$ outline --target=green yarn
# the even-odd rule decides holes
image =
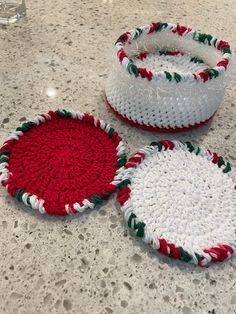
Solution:
[[[227,172],[231,171],[232,167],[231,169],[231,165],[228,161],[226,164],[226,166],[223,171],[225,173],[229,173]]]
[[[215,78],[219,76],[219,72],[218,71],[214,69],[211,69],[207,71],[207,75],[208,74],[210,79]]]
[[[122,34],[124,35],[121,35],[118,39],[115,44],[120,43],[118,42],[122,42],[126,40],[126,35]]]
[[[170,73],[166,71],[164,71],[165,74],[167,79],[170,81],[172,80],[172,77]]]
[[[0,163],[8,162],[9,158],[7,156],[3,155],[0,157]]]
[[[231,52],[230,48],[224,48],[220,50],[224,53],[223,54],[229,53],[230,55],[231,53]]]
[[[65,116],[64,111],[58,110],[57,109],[56,114],[60,117],[64,117]]]
[[[211,41],[213,38],[213,36],[209,34],[207,36],[208,45],[211,46]]]
[[[118,186],[118,190],[120,190],[125,187],[131,184],[131,181],[128,179],[126,179],[122,181]]]
[[[198,261],[198,264],[200,262],[202,258],[198,253],[194,253]]]
[[[223,165],[225,164],[223,157],[220,156],[218,160],[217,164],[219,168]]]
[[[162,144],[159,142],[153,142],[149,145],[152,146],[157,146],[158,147],[158,151],[161,151],[162,149]]]
[[[205,41],[207,38],[207,34],[203,33],[199,33],[198,36],[197,40],[202,43],[205,43]]]
[[[136,28],[135,31],[135,33],[133,37],[134,40],[141,36],[142,32],[142,30],[140,28]]]
[[[35,125],[33,122],[29,121],[30,122],[23,123],[22,126],[17,128],[16,131],[26,132],[27,131],[34,127]]]
[[[160,56],[165,55],[166,56],[167,55],[167,51],[161,50],[158,52]]]
[[[95,205],[103,203],[102,202],[102,201],[101,197],[95,194],[93,195],[92,195],[91,199],[92,203],[96,204]]]
[[[143,237],[144,235],[144,233],[145,223],[141,222],[137,222],[139,223],[135,224],[134,229],[138,231],[136,231],[136,236],[139,237]]]
[[[127,158],[125,154],[122,154],[122,156],[121,154],[117,163],[117,166],[120,167],[124,166],[126,164],[127,160]]]
[[[0,153],[0,157],[4,155],[7,155],[11,153],[6,149],[2,150]]]
[[[190,254],[181,247],[178,247],[179,251],[180,251],[182,256],[181,256],[180,260],[186,262],[190,262],[188,261],[192,260],[192,258]]]
[[[168,23],[164,23],[158,22],[157,25],[157,30],[155,31],[159,32],[168,27]]]
[[[143,237],[145,232],[144,233],[145,223],[141,222],[136,223],[135,218],[136,220],[137,216],[135,214],[131,213],[128,219],[128,226],[134,230],[136,231],[136,236],[141,237]],[[132,223],[133,224],[133,228],[132,225]],[[134,222],[134,225],[133,223]]]
[[[29,206],[31,206],[30,197],[31,196],[28,196],[26,201]]]
[[[130,62],[127,67],[128,71],[130,74],[134,74],[136,78],[137,77],[139,76],[139,74],[138,69],[136,65],[135,65],[131,62]]]
[[[216,46],[217,41],[216,37],[213,41],[213,44],[215,48]]]
[[[112,136],[115,131],[114,128],[110,128],[108,132],[109,137],[113,137]]]
[[[57,110],[56,113],[59,117],[63,118],[66,117],[64,118],[68,118],[72,117],[72,113],[63,109],[64,110]]]
[[[136,218],[137,216],[135,214],[131,213],[128,219],[128,223],[127,221],[128,225],[128,227],[130,227],[131,229],[132,224],[132,220]]]
[[[184,143],[186,144],[189,151],[192,152],[196,149],[195,148],[191,142],[187,141]]]
[[[182,79],[181,75],[177,74],[179,73],[174,72],[174,79],[175,79],[178,84]]]
[[[22,189],[18,189],[16,192],[16,199],[21,202],[22,202],[22,197],[24,193],[24,190]]]
[[[197,150],[196,149],[195,153],[197,156],[199,154],[201,150],[199,146],[196,146]]]
[[[197,57],[193,57],[189,60],[192,62],[197,63],[203,63],[205,62],[201,59]]]
[[[202,43],[206,43],[207,40],[208,45],[210,46],[212,45],[211,42],[212,38],[213,40],[213,36],[209,34],[204,33],[200,33],[194,32],[193,39],[196,41],[198,41]],[[213,42],[214,47],[215,45],[217,40],[216,38]]]

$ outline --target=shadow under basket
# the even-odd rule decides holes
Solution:
[[[232,75],[232,66],[230,44],[224,41],[216,39],[212,35],[197,32],[184,26],[158,22],[127,32],[120,36],[115,44],[117,54],[112,71],[109,76],[105,87],[106,99],[115,114],[120,118],[133,126],[153,131],[159,131],[172,132],[183,131],[200,126],[208,121],[214,115],[223,99],[226,87]]]

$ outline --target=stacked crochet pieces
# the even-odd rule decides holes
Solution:
[[[133,126],[153,131],[172,132],[183,131],[197,127],[207,122],[214,114],[222,101],[226,87],[230,79],[232,66],[230,45],[226,42],[215,38],[211,35],[197,32],[188,27],[167,23],[158,22],[138,28],[125,33],[119,37],[115,45],[117,55],[113,69],[108,78],[105,91],[108,105],[117,116]]]
[[[236,170],[221,157],[207,149],[200,147],[189,142],[184,142],[163,140],[152,144],[142,149],[130,158],[122,174],[122,181],[119,187],[119,192],[118,196],[121,207],[129,226],[135,231],[136,235],[155,250],[170,257],[187,262],[192,262],[201,266],[205,266],[211,263],[221,262],[234,254],[236,243],[235,239],[236,219]]]
[[[125,149],[116,131],[103,121],[85,113],[62,111],[51,111],[45,114],[38,115],[32,120],[25,123],[14,131],[0,149],[0,181],[10,194],[25,204],[44,213],[58,215],[75,214],[89,208],[93,208],[109,197],[110,193],[114,192],[118,183],[117,172],[126,162]]]

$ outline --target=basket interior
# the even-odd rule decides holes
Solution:
[[[199,72],[215,66],[217,62],[221,60],[222,54],[213,47],[197,42],[190,38],[177,35],[168,30],[165,31],[147,35],[139,38],[129,44],[125,45],[124,49],[130,59],[139,67],[144,67],[154,72],[163,71],[172,71],[180,73]]]
[[[134,63],[139,67],[144,67],[148,70],[153,70],[151,71],[157,72],[161,70],[165,71],[169,71],[181,73],[194,72],[200,72],[208,69],[210,64],[207,64],[201,59],[195,56],[190,55],[186,54],[182,55],[179,51],[173,51],[177,55],[171,55],[172,51],[166,51],[160,50],[158,51],[147,55],[145,54],[141,54],[133,59]]]

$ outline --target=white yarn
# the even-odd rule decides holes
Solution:
[[[236,196],[235,187],[234,170],[226,174],[215,164],[209,161],[207,155],[197,155],[186,151],[176,145],[174,150],[169,150],[158,153],[156,148],[152,148],[152,155],[149,151],[144,160],[135,170],[132,175],[130,188],[131,192],[129,200],[121,207],[127,219],[131,211],[136,215],[139,221],[143,221],[146,225],[145,228],[146,238],[143,240],[148,243],[149,238],[156,239],[163,238],[172,243],[185,249],[198,261],[194,253],[206,256],[201,265],[208,264],[211,260],[211,255],[203,253],[203,249],[214,247],[221,243],[235,245],[236,210],[235,212]]]

